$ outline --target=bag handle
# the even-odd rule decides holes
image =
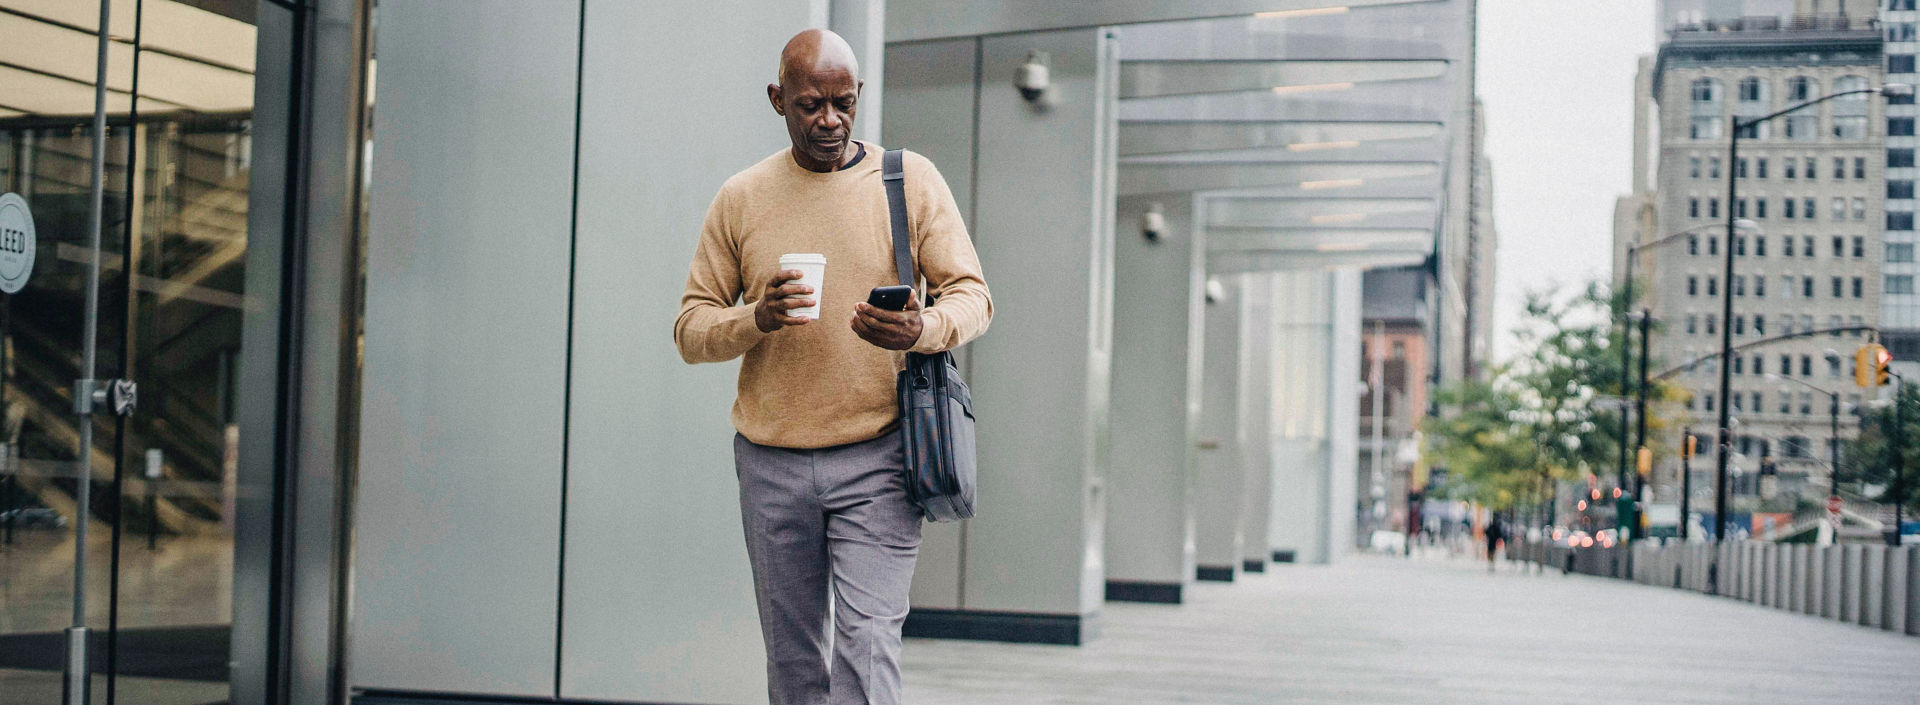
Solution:
[[[883,152],[883,183],[888,201],[893,249],[897,274],[901,285],[912,287],[916,282],[909,238],[909,222],[905,204],[904,183],[903,150],[891,149]]]

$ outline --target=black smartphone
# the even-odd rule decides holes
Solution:
[[[913,287],[900,285],[876,287],[870,291],[867,303],[878,308],[895,311],[902,310],[907,304],[913,293]]]

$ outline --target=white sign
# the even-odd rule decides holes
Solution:
[[[157,480],[163,477],[163,451],[158,448],[150,448],[145,451],[145,477],[150,480]]]
[[[32,273],[36,250],[36,231],[29,207],[25,199],[14,192],[0,195],[0,292],[11,294],[19,292],[26,284]]]

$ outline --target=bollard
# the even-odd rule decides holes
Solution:
[[[1771,582],[1774,551],[1774,545],[1770,543],[1757,543],[1757,549],[1755,579],[1754,602],[1757,606],[1770,606],[1772,597]]]
[[[1889,547],[1885,552],[1885,564],[1883,572],[1882,609],[1879,625],[1881,629],[1901,633],[1905,631],[1907,610],[1907,583],[1908,563],[1912,554],[1907,549]]]
[[[1817,546],[1806,546],[1802,612],[1809,615],[1819,615],[1821,608],[1821,591],[1824,583],[1823,570],[1824,548]]]
[[[1885,560],[1888,547],[1880,546],[1863,546],[1859,589],[1860,603],[1856,623],[1862,626],[1879,627],[1884,607],[1884,582]]]
[[[1773,558],[1773,566],[1771,580],[1771,597],[1770,608],[1786,610],[1790,601],[1789,588],[1791,584],[1791,552],[1792,546],[1783,544],[1774,544],[1772,548]]]
[[[1843,549],[1840,595],[1840,608],[1839,621],[1858,624],[1860,617],[1860,589],[1864,547],[1860,545],[1846,545]]]
[[[1920,636],[1920,546],[1907,548],[1907,568],[1905,634]]]
[[[1763,595],[1765,607],[1778,608],[1782,607],[1782,588],[1784,581],[1782,577],[1783,557],[1783,547],[1776,543],[1764,544],[1765,560],[1765,575],[1766,587]]]
[[[1839,621],[1841,615],[1842,589],[1844,582],[1844,565],[1845,547],[1840,545],[1831,545],[1822,548],[1823,558],[1820,617]]]
[[[1786,576],[1787,586],[1786,590],[1787,596],[1783,609],[1796,613],[1803,612],[1805,580],[1805,545],[1795,544],[1787,547],[1787,567]]]

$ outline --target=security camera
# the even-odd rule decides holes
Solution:
[[[1050,86],[1049,53],[1038,50],[1031,50],[1023,64],[1017,69],[1014,84],[1026,101],[1033,103],[1039,102]]]
[[[1142,218],[1142,232],[1148,243],[1157,243],[1165,232],[1167,227],[1162,204],[1155,201]]]
[[[1217,278],[1210,277],[1205,281],[1204,297],[1206,303],[1211,304],[1222,301],[1226,298],[1227,294],[1224,284]]]

